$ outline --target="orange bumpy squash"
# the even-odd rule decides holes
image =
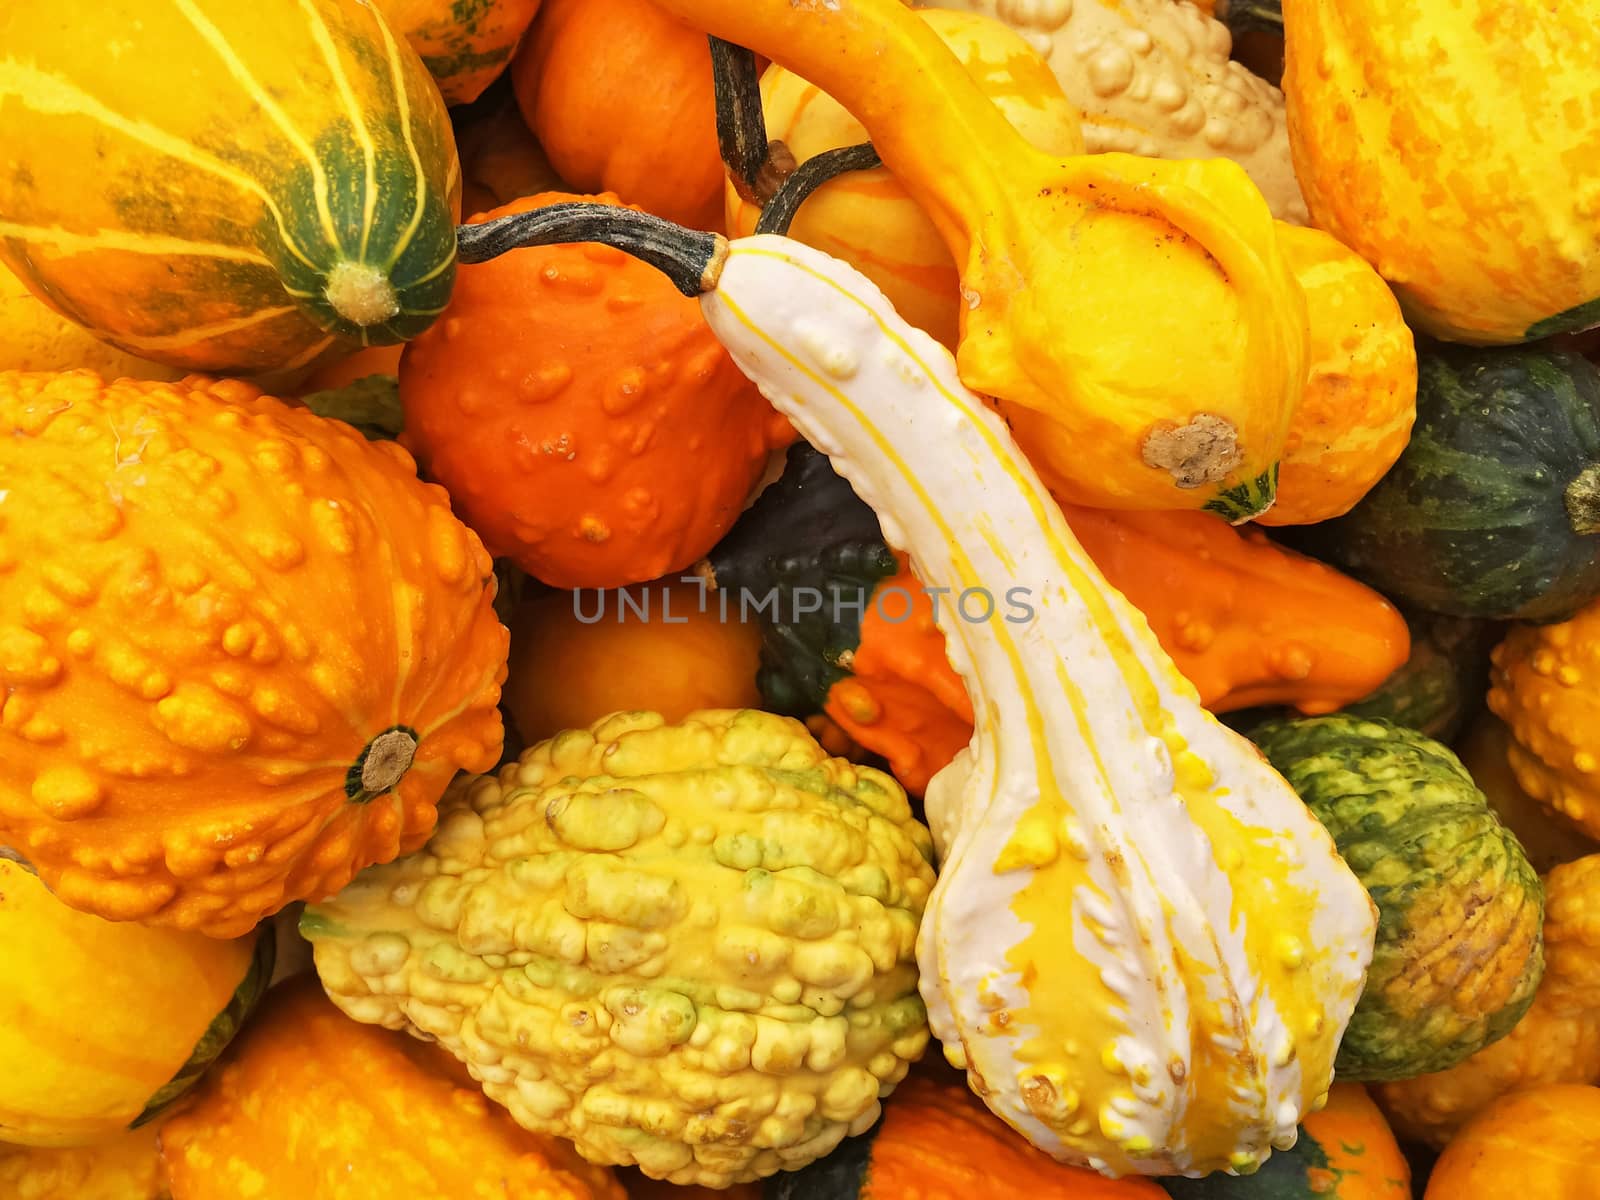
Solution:
[[[1493,1200],[1518,1194],[1543,1200],[1590,1200],[1600,1194],[1600,1087],[1553,1084],[1508,1095],[1483,1112],[1454,1139],[1434,1167],[1425,1195],[1427,1200]]]
[[[60,374],[0,373],[0,839],[18,848],[64,902],[97,914],[236,936],[293,899],[331,894],[363,867],[418,848],[433,829],[435,803],[455,771],[492,767],[503,743],[497,705],[508,636],[494,616],[491,563],[478,540],[451,515],[443,489],[418,482],[410,455],[232,381],[106,382],[88,371]]]
[[[146,1126],[92,1146],[66,1149],[0,1147],[0,1195],[10,1200],[168,1200],[164,1168],[161,1160],[157,1127]]]
[[[585,1163],[568,1143],[524,1131],[438,1051],[412,1039],[348,1020],[309,978],[274,990],[262,1015],[188,1109],[169,1119],[161,1138],[174,1200],[210,1200],[248,1196],[255,1200],[406,1200],[436,1196],[456,1200],[624,1200],[623,1190],[610,1171]]]

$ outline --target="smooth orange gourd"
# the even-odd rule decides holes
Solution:
[[[699,709],[760,708],[762,702],[756,682],[760,645],[759,626],[719,614],[716,594],[685,583],[646,585],[615,592],[551,592],[524,602],[512,618],[512,652],[504,702],[523,741],[530,746],[566,729],[580,729],[615,711],[653,710],[672,723]]]
[[[628,203],[696,228],[715,229],[721,227],[723,167],[718,150],[711,56],[705,35],[648,0],[548,0],[510,70],[521,112],[559,174],[574,190],[615,193]]]
[[[433,330],[410,345],[401,362],[400,390],[405,412],[405,440],[430,476],[448,488],[456,512],[477,531],[493,554],[511,558],[527,573],[558,588],[611,588],[661,577],[694,563],[732,525],[775,448],[793,436],[705,325],[697,303],[681,295],[658,271],[608,246],[581,244],[518,249],[485,264],[462,267],[451,307]],[[550,192],[484,214],[483,220],[576,198]]]
[[[478,540],[452,516],[443,490],[419,482],[409,454],[232,381],[105,382],[89,371],[0,376],[0,842],[18,848],[65,903],[112,919],[149,921],[233,937],[294,899],[331,894],[363,867],[418,848],[433,828],[437,799],[456,770],[485,770],[498,760],[503,737],[497,706],[508,637],[494,616],[491,562]]]
[[[527,1132],[458,1073],[436,1064],[441,1052],[409,1038],[350,1020],[328,1001],[314,979],[306,979],[273,990],[263,1014],[189,1108],[168,1121],[161,1136],[173,1200],[210,1200],[248,1196],[255,1200],[419,1200],[422,1196],[461,1200],[625,1200],[622,1188],[608,1170],[585,1163],[568,1143]]]
[[[1435,1165],[1425,1195],[1427,1200],[1501,1200],[1509,1196],[1525,1196],[1542,1200],[1591,1200],[1600,1193],[1600,1086],[1554,1085],[1512,1093],[1484,1111],[1456,1136]]]

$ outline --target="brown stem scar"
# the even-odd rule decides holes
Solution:
[[[1243,461],[1236,428],[1231,422],[1214,414],[1200,413],[1180,427],[1164,421],[1147,433],[1141,448],[1142,461],[1148,466],[1169,471],[1179,488],[1191,489],[1225,480]]]

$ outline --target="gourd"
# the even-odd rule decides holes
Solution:
[[[767,1185],[765,1200],[900,1200],[914,1196],[922,1200],[964,1200],[979,1192],[1013,1196],[1037,1195],[1068,1200],[1161,1200],[1163,1194],[1155,1183],[1133,1177],[1112,1181],[1094,1173],[1056,1163],[1018,1137],[970,1092],[958,1075],[924,1066],[914,1070],[897,1090],[880,1121],[862,1136],[845,1141],[832,1155],[793,1174],[774,1177]]]
[[[567,189],[523,119],[509,87],[496,89],[456,117],[457,138],[463,173],[463,212],[471,217],[537,194]]]
[[[1309,217],[1291,163],[1283,94],[1229,57],[1233,42],[1227,27],[1212,18],[1208,8],[1155,0],[1047,0],[1039,4],[1018,4],[1008,0],[929,0],[936,7],[976,12],[1006,21],[1046,58],[1073,104],[1082,112],[1084,137],[1090,153],[1117,151],[1168,159],[1230,158],[1246,170],[1277,218],[1303,225]]]
[[[1426,1191],[1426,1200],[1482,1200],[1519,1190],[1546,1200],[1586,1200],[1600,1187],[1600,1087],[1556,1085],[1514,1093],[1497,1102],[1461,1131],[1436,1164]]]
[[[761,687],[770,707],[798,715],[824,710],[860,743],[887,758],[901,782],[915,793],[970,740],[973,715],[965,689],[947,662],[932,597],[884,545],[877,518],[811,447],[796,446],[782,480],[764,493],[709,557],[704,569],[711,581],[736,595],[729,609],[754,620],[761,598],[778,595],[768,606]],[[1214,712],[1272,703],[1291,703],[1308,712],[1324,712],[1367,693],[1405,660],[1408,638],[1402,618],[1384,599],[1318,563],[1278,548],[1259,533],[1243,533],[1204,513],[1115,513],[1065,506],[1068,523],[1111,584],[1144,613],[1164,648]],[[1026,623],[1031,598],[996,591],[988,597],[941,596],[939,606],[965,608],[996,621]]]
[[[1541,627],[1525,625],[1513,628],[1494,652],[1488,707],[1509,726],[1513,737],[1507,752],[1511,769],[1523,790],[1551,813],[1552,819],[1569,822],[1590,838],[1600,838],[1600,599],[1595,599],[1567,622]]]
[[[1344,515],[1389,471],[1406,447],[1415,421],[1418,380],[1417,356],[1410,331],[1389,288],[1365,261],[1322,231],[1279,224],[1278,239],[1306,299],[1310,334],[1310,369],[1304,393],[1292,421],[1281,464],[1277,503],[1258,518],[1265,526],[1311,524]]]
[[[615,711],[649,710],[673,722],[700,708],[760,708],[762,699],[756,685],[761,636],[757,625],[740,620],[736,612],[723,613],[717,596],[689,583],[676,581],[612,592],[588,593],[549,592],[525,601],[512,618],[511,655],[504,703],[525,744],[533,744],[569,728],[581,728]]]
[[[698,292],[709,323],[739,364],[880,516],[890,544],[907,552],[919,579],[960,592],[1002,578],[1034,595],[1035,620],[1019,629],[997,622],[939,621],[979,719],[972,744],[931,782],[925,804],[942,869],[917,941],[921,985],[934,1035],[991,1109],[1051,1156],[1111,1174],[1248,1169],[1293,1140],[1296,1124],[1327,1092],[1335,1046],[1353,1009],[1371,953],[1375,910],[1304,805],[1248,744],[1209,716],[1135,610],[1105,583],[990,405],[962,385],[947,350],[906,324],[859,272],[793,240],[761,236],[731,243],[631,214],[579,208],[522,216],[468,238],[462,252],[475,259],[524,242],[592,237],[598,228],[664,267],[685,292]]]
[[[45,1147],[69,1147],[114,1140],[129,1128],[147,1124],[201,1078],[235,1035],[267,986],[273,967],[273,940],[256,934],[221,942],[196,934],[108,921],[67,908],[11,851],[0,851],[0,958],[10,966],[0,991],[0,1142]],[[95,1167],[91,1156],[63,1158],[59,1169],[89,1175]],[[0,1183],[17,1165],[0,1156]]]
[[[399,1200],[422,1196],[539,1198],[543,1200],[624,1200],[623,1190],[610,1173],[585,1163],[568,1144],[524,1131],[472,1086],[435,1064],[436,1049],[346,1020],[309,978],[273,990],[262,1015],[188,1108],[171,1118],[161,1133],[173,1200],[204,1200],[247,1195],[265,1200]]]
[[[1244,1179],[1218,1174],[1198,1180],[1164,1180],[1165,1191],[1176,1200],[1411,1200],[1410,1166],[1376,1104],[1360,1084],[1340,1083],[1331,1088],[1328,1106],[1306,1118],[1293,1149],[1274,1155],[1260,1171]]]
[[[704,33],[649,0],[545,0],[543,11],[513,63],[511,74],[523,117],[544,148],[559,175],[576,191],[618,194],[625,202],[702,229],[721,227],[723,169],[718,150],[711,59]]]
[[[1354,1081],[1401,1079],[1449,1068],[1507,1033],[1531,1006],[1544,968],[1542,886],[1513,835],[1501,825],[1455,755],[1439,743],[1390,722],[1335,716],[1265,723],[1250,735],[1331,834],[1341,854],[1365,884],[1380,912],[1377,941],[1364,992],[1342,1041],[1336,1065],[1340,1079]]]
[[[1553,812],[1523,791],[1507,757],[1512,743],[1510,729],[1490,712],[1484,712],[1468,731],[1458,750],[1463,763],[1501,821],[1514,833],[1532,865],[1543,874],[1559,864],[1600,852],[1600,846],[1557,813]]]
[[[324,0],[270,0],[244,5],[198,0],[152,6],[135,0],[106,0],[93,6],[92,20],[65,22],[39,5],[7,5],[0,23],[7,59],[0,81],[0,137],[10,165],[0,178],[0,258],[51,308],[129,354],[195,370],[255,372],[303,366],[325,352],[405,341],[432,323],[450,296],[454,264],[452,209],[459,199],[459,168],[445,108],[420,61],[371,5]],[[116,43],[117,53],[85,53],[85,43]],[[84,163],[95,164],[87,187]]]
[[[1566,618],[1600,592],[1600,369],[1577,355],[1537,348],[1477,349],[1434,347],[1420,353],[1417,417],[1410,441],[1393,469],[1346,516],[1297,533],[1294,544],[1338,564],[1390,596],[1429,611],[1465,617],[1551,621]]]
[[[1242,170],[1227,160],[1170,162],[1120,154],[1062,158],[1031,147],[990,101],[928,24],[895,0],[852,0],[797,6],[786,0],[662,0],[662,8],[710,33],[763,55],[818,85],[860,120],[884,164],[936,225],[961,270],[963,300],[958,358],[963,385],[995,398],[1032,463],[1058,495],[1074,502],[1123,509],[1207,508],[1241,522],[1269,508],[1275,493],[1277,463],[1308,370],[1304,302],[1281,251],[1269,208]]]
[[[885,167],[844,174],[820,186],[797,212],[786,234],[851,264],[884,290],[899,314],[952,349],[958,344],[961,301],[958,266],[935,225]],[[974,82],[1027,141],[1042,150],[1062,156],[1084,154],[1085,144],[1078,114],[1044,61],[1022,38],[1000,22],[977,14],[928,9],[917,13],[956,55]],[[760,98],[767,131],[801,163],[825,152],[866,142],[868,133],[846,109],[814,84],[780,66],[771,66],[761,75]],[[727,230],[734,236],[752,235],[763,212],[736,174],[729,177],[725,194]]]
[[[0,1146],[0,1193],[12,1200],[169,1200],[158,1142],[158,1126],[147,1126],[118,1135],[110,1140],[79,1148],[32,1148]]]
[[[0,263],[0,370],[65,370],[85,367],[112,378],[181,379],[184,371],[126,353],[104,343],[77,324],[72,323],[32,294],[18,277]]]
[[[308,907],[300,928],[313,943],[318,973],[336,1004],[355,1020],[421,1032],[463,1060],[488,1093],[528,1129],[571,1139],[591,1162],[638,1166],[651,1177],[720,1188],[804,1165],[877,1121],[880,1104],[926,1047],[928,1030],[913,957],[918,923],[934,879],[928,831],[913,818],[905,795],[886,774],[827,756],[797,721],[752,710],[705,710],[671,725],[654,713],[624,713],[540,743],[493,777],[465,778],[448,793],[438,834],[422,853],[365,874],[330,901]]]
[[[1413,611],[1405,615],[1410,634],[1410,656],[1376,690],[1339,710],[1349,716],[1390,721],[1451,746],[1483,706],[1488,687],[1491,653],[1502,627],[1488,622]]]
[[[1591,117],[1597,87],[1590,66],[1600,55],[1600,28],[1581,7],[1526,3],[1366,0],[1331,5],[1318,0],[1289,0],[1283,6],[1287,61],[1284,80],[1293,163],[1314,222],[1360,254],[1391,281],[1414,326],[1438,338],[1480,344],[1515,343],[1600,324],[1600,215],[1588,196],[1584,165],[1600,160],[1600,127]]]
[[[503,735],[497,705],[508,637],[494,616],[491,563],[475,537],[451,516],[443,490],[420,483],[405,452],[231,381],[105,382],[90,372],[0,375],[0,644],[0,842],[20,850],[65,903],[113,920],[140,920],[229,938],[294,899],[333,892],[363,866],[416,848],[429,834],[437,798],[457,769],[482,769],[497,761]]]
[[[435,81],[447,105],[467,104],[477,99],[510,63],[515,48],[540,8],[540,0],[418,0],[374,0],[393,30],[410,43]]]
[[[774,449],[793,436],[719,345],[697,308],[649,268],[608,245],[529,247],[490,262],[464,267],[446,319],[408,347],[399,372],[407,444],[430,477],[449,489],[455,512],[482,537],[489,551],[555,588],[612,588],[662,577],[691,565],[733,524]],[[534,210],[574,197],[544,193],[483,215],[484,222]]]

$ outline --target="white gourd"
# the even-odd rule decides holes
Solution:
[[[937,614],[955,666],[969,686],[978,720],[972,745],[932,781],[926,804],[942,866],[917,947],[932,1030],[994,1112],[1052,1156],[1115,1175],[1247,1171],[1295,1139],[1298,1122],[1326,1098],[1336,1047],[1360,994],[1374,941],[1376,910],[1320,825],[1249,743],[1214,720],[1156,642],[1143,617],[1110,586],[1084,553],[1001,421],[960,382],[949,352],[899,318],[879,291],[851,267],[786,238],[735,240],[701,306],[714,330],[743,369],[879,514],[886,541],[908,552],[921,580],[953,590]],[[995,595],[998,615],[976,624],[959,616],[953,598],[970,587]],[[1009,588],[1024,588],[1034,619],[1008,623],[1003,598]]]
[[[1292,169],[1283,92],[1230,58],[1233,37],[1227,27],[1194,5],[1180,0],[918,0],[917,6],[975,12],[1001,20],[1020,34],[1047,60],[1068,98],[1083,112],[1083,135],[1089,153],[1117,151],[1170,159],[1228,157],[1243,167],[1264,195],[1276,218],[1298,224],[1308,224],[1309,213]]]

